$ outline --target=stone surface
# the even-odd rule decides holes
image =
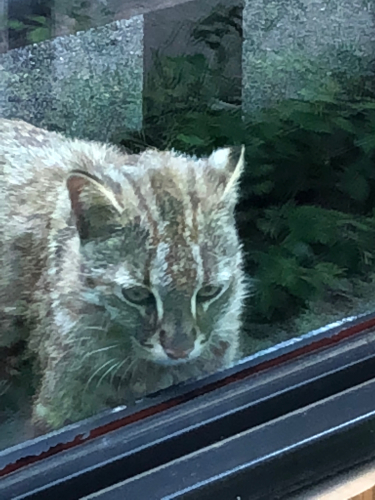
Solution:
[[[143,56],[143,16],[139,16],[126,20],[116,21],[101,27],[12,50],[0,55],[0,116],[11,118],[19,118],[49,129],[62,131],[72,136],[94,140],[107,141],[127,129],[139,129],[142,124]]]
[[[287,97],[312,98],[329,89],[333,84],[332,76],[339,74],[345,79],[374,69],[371,61],[375,52],[374,3],[366,0],[245,0],[244,19],[243,70],[243,90],[244,110],[251,111],[263,106],[269,106],[278,100]]]

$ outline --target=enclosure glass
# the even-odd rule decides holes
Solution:
[[[0,206],[2,221],[10,220],[8,233],[2,235],[2,241],[9,240],[12,228],[12,244],[2,249],[1,267],[14,282],[0,291],[0,450],[34,436],[36,413],[40,433],[95,413],[104,407],[131,403],[151,391],[228,366],[247,356],[346,317],[375,310],[375,25],[375,3],[362,0],[228,0],[224,2],[187,0],[105,1],[0,0],[0,125],[3,135],[0,158],[7,201]],[[41,278],[57,272],[51,263],[51,248],[59,247],[73,267],[75,256],[55,240],[51,226],[45,225],[38,203],[24,216],[21,193],[28,208],[34,183],[42,185],[52,214],[60,201],[53,199],[45,176],[27,177],[26,151],[49,139],[34,130],[26,140],[22,127],[3,120],[20,120],[68,138],[116,145],[130,176],[128,192],[112,186],[119,179],[104,168],[100,180],[74,173],[66,180],[74,215],[81,254],[85,256],[80,277],[66,285],[67,268],[62,273],[60,292]],[[112,273],[117,287],[110,299],[106,288],[97,304],[91,303],[90,320],[81,332],[79,357],[64,365],[61,373],[53,369],[58,340],[49,338],[50,318],[73,314],[55,294],[74,296],[78,281],[85,280],[86,297],[105,286],[99,279]],[[108,234],[82,235],[77,224],[76,202],[89,184],[94,198],[102,195],[100,218],[106,214],[104,198],[121,214],[129,211],[126,244],[119,249],[113,237],[120,223],[108,223]],[[40,219],[44,239],[51,245],[45,261],[30,266],[21,256],[38,244],[34,229],[14,229]],[[153,270],[141,284],[124,287],[115,253],[121,254],[121,267]],[[158,324],[157,340],[133,319],[134,341],[130,338],[130,317],[136,309],[144,320]],[[151,161],[172,169],[140,177],[135,170],[145,149],[145,173]],[[171,275],[157,289],[152,277],[168,268]],[[65,161],[58,141],[49,146],[57,154],[50,167],[59,169],[57,157]],[[176,276],[186,258],[183,286],[180,291]],[[84,169],[78,157],[71,161],[71,171]],[[97,314],[105,301],[108,324]],[[86,408],[72,413],[65,408],[76,404]],[[120,357],[124,342],[132,357]],[[151,241],[150,226],[160,237]],[[77,305],[75,322],[84,315]],[[39,309],[37,314],[24,313],[31,307]],[[137,349],[144,350],[138,367]],[[64,332],[70,319],[60,320]],[[99,255],[107,255],[105,269]],[[23,276],[31,279],[19,288]],[[154,149],[169,152],[159,157]],[[123,198],[132,199],[124,209]],[[102,245],[111,240],[111,249]],[[90,268],[88,257],[94,255]]]

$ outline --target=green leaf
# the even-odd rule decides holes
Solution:
[[[50,34],[49,28],[41,27],[40,28],[36,28],[30,31],[28,35],[28,39],[33,43],[38,43],[45,40],[49,38]]]
[[[198,146],[204,145],[205,144],[205,140],[200,138],[200,137],[192,135],[188,135],[180,134],[177,137],[177,139],[189,145]]]
[[[356,134],[358,130],[357,129],[353,124],[351,120],[346,119],[340,116],[333,118],[332,122],[340,128],[345,131],[353,134]]]
[[[296,123],[303,129],[323,133],[328,133],[332,132],[332,126],[327,115],[320,116],[311,112],[306,112],[294,110],[290,113],[289,118]]]
[[[15,20],[8,20],[8,22],[7,23],[9,28],[14,30],[17,31],[25,29],[28,26],[22,22]]]
[[[353,199],[357,201],[362,202],[366,200],[370,192],[370,187],[368,182],[366,178],[358,172],[353,169],[347,169],[343,174],[341,180],[338,185],[339,189],[346,193]]]
[[[250,189],[254,194],[259,195],[263,195],[271,192],[274,187],[274,182],[271,180],[266,180],[262,182],[255,184],[254,185],[250,187]]]
[[[375,133],[370,133],[372,134],[365,134],[361,136],[361,138],[354,141],[354,144],[359,147],[368,155],[374,152],[375,150]]]
[[[33,15],[29,16],[25,16],[28,17],[26,18],[37,23],[44,26],[45,25],[49,22],[47,18],[43,16]]]

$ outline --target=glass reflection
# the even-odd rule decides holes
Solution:
[[[241,357],[344,317],[373,310],[374,272],[374,129],[375,113],[373,3],[360,1],[281,2],[277,1],[185,2],[128,2],[126,8],[115,2],[18,2],[0,3],[0,105],[2,185],[2,270],[0,308],[2,327],[0,355],[2,362],[0,391],[1,407],[0,448],[33,435],[91,415],[108,406],[129,403],[157,389],[228,366]],[[70,138],[116,144],[117,150],[69,142]],[[23,120],[44,130],[38,130],[6,119]],[[45,130],[61,133],[66,139],[49,134]]]

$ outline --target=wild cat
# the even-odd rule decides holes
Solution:
[[[237,155],[229,148],[217,149],[208,158],[199,159],[167,151],[148,150],[138,155],[127,155],[113,146],[66,138],[62,135],[37,128],[25,122],[0,119],[0,225],[1,229],[0,248],[0,345],[9,345],[19,340],[21,330],[13,324],[21,318],[27,326],[26,342],[36,361],[35,368],[40,380],[33,406],[33,423],[49,430],[86,417],[106,407],[118,405],[176,383],[212,372],[230,365],[239,355],[240,314],[246,291],[242,251],[235,224],[234,211],[238,195],[238,181],[244,166],[244,151]]]

